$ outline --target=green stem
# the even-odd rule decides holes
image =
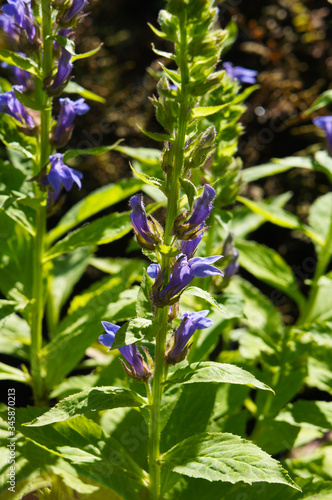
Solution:
[[[42,347],[42,326],[44,311],[44,278],[43,262],[45,247],[46,221],[46,210],[47,210],[45,193],[41,191],[36,182],[35,194],[37,199],[40,199],[40,203],[36,210],[36,234],[34,240],[33,281],[32,290],[33,304],[33,308],[31,312],[31,342],[30,357],[32,381],[35,404],[40,405],[44,404],[46,398],[43,385],[43,364],[40,354]],[[52,101],[42,89],[41,80],[36,78],[35,93],[35,100],[44,107],[40,114],[40,135],[38,143],[37,157],[35,165],[35,175],[39,173],[43,167],[47,165],[50,152],[50,146],[49,137],[51,122],[51,113]],[[51,9],[50,0],[42,0],[42,28],[43,46],[42,57],[38,59],[41,72],[44,78],[51,71],[53,62],[52,41],[48,38],[52,33]]]
[[[150,500],[159,500],[161,487],[160,480],[160,467],[158,461],[160,454],[160,413],[163,391],[163,381],[167,378],[167,373],[164,360],[164,355],[166,347],[166,340],[168,328],[168,306],[158,309],[156,316],[157,329],[154,373],[152,392],[152,400],[150,406],[149,451],[149,465],[150,481],[149,486]],[[186,14],[180,20],[180,30],[181,36],[180,43],[176,49],[180,51],[180,65],[181,83],[180,106],[177,133],[175,134],[174,149],[174,164],[173,168],[169,170],[167,182],[168,188],[168,196],[167,217],[165,227],[164,244],[169,245],[172,238],[171,233],[175,218],[177,217],[179,206],[179,179],[183,170],[185,142],[186,140],[186,130],[188,119],[188,107],[187,86],[189,79],[187,61],[187,47]],[[168,281],[170,276],[170,259],[164,255],[161,264],[162,269],[165,269],[165,285]]]
[[[158,310],[157,319],[159,326],[157,331],[156,342],[155,364],[152,394],[152,403],[150,409],[149,445],[149,465],[150,481],[149,485],[150,495],[150,500],[158,500],[160,495],[160,467],[157,461],[160,455],[160,409],[162,400],[163,388],[162,383],[164,380],[164,354],[166,346],[166,341],[168,318],[168,306]]]
[[[316,300],[317,294],[319,289],[318,282],[320,278],[325,272],[327,268],[331,256],[332,236],[332,217],[331,217],[329,229],[325,242],[325,244],[320,253],[318,257],[318,260],[311,287],[308,299],[298,320],[296,325],[301,325],[305,323],[310,316],[311,313]]]

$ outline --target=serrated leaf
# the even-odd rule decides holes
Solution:
[[[221,481],[235,483],[242,481],[250,484],[260,481],[285,484],[296,489],[300,489],[291,479],[278,462],[252,443],[237,436],[226,433],[205,433],[192,436],[179,443],[162,455],[159,462],[163,468],[191,477],[201,478],[211,481]]]
[[[185,290],[182,295],[192,295],[196,297],[202,298],[218,310],[224,313],[225,311],[222,307],[213,297],[210,293],[200,288],[192,286],[185,289]]]
[[[274,392],[270,387],[258,380],[250,373],[237,366],[228,364],[211,362],[198,362],[177,370],[165,381],[165,384],[180,384],[203,383],[226,383],[244,385]]]
[[[132,165],[130,165],[131,168],[135,175],[145,183],[149,185],[153,186],[159,189],[163,192],[164,192],[163,184],[162,181],[156,178],[150,176],[141,172],[136,171]]]
[[[24,436],[39,446],[50,451],[53,455],[62,457],[75,463],[75,469],[84,475],[89,472],[88,477],[102,483],[105,472],[125,475],[129,480],[134,479],[140,483],[146,478],[146,474],[129,455],[123,446],[114,438],[105,434],[100,426],[91,419],[79,415],[75,420],[71,420],[56,422],[51,426],[35,428],[21,425],[20,430]],[[17,421],[18,425],[37,413],[30,408],[21,408],[16,410]]]
[[[125,212],[121,213],[114,213],[100,218],[72,232],[49,249],[45,256],[45,262],[65,253],[70,252],[80,247],[106,244],[121,238],[131,230],[129,212]]]
[[[224,104],[222,105],[216,106],[196,107],[191,110],[190,115],[192,119],[196,118],[209,116],[214,114],[228,106],[228,104]]]
[[[93,92],[86,89],[75,82],[71,81],[70,81],[65,88],[63,92],[66,93],[73,94],[77,94],[86,99],[87,99],[104,104],[106,103],[106,99],[98,95]]]
[[[28,427],[38,427],[52,424],[56,422],[63,422],[72,418],[83,415],[89,411],[99,411],[112,409],[122,407],[139,407],[146,404],[146,400],[135,392],[128,389],[119,388],[110,386],[106,387],[94,387],[68,397],[63,399],[47,412],[30,422],[23,424]]]
[[[135,179],[126,179],[114,184],[109,184],[94,191],[76,204],[65,214],[54,229],[49,232],[47,240],[49,244],[56,240],[68,231],[88,218],[105,209],[119,202],[136,193],[142,186],[142,181]]]
[[[10,65],[15,66],[32,74],[35,76],[39,77],[39,72],[38,65],[31,59],[26,56],[22,56],[15,52],[8,50],[4,49],[0,49],[0,60]]]
[[[112,346],[112,350],[117,349],[126,345],[132,344],[145,338],[149,338],[152,336],[154,327],[153,322],[149,319],[138,317],[131,320],[122,326],[117,332]]]

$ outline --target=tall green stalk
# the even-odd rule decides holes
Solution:
[[[44,276],[43,263],[45,246],[46,224],[46,215],[47,205],[45,193],[39,189],[37,182],[36,184],[36,198],[40,200],[39,205],[36,210],[36,232],[34,240],[33,285],[32,293],[33,295],[33,308],[31,314],[31,341],[30,358],[33,392],[36,405],[41,405],[47,398],[44,392],[43,381],[43,366],[40,354],[42,346],[42,327],[44,312]],[[47,165],[50,152],[50,144],[49,137],[51,124],[52,110],[52,100],[41,87],[41,80],[36,78],[35,100],[44,108],[40,113],[40,135],[37,146],[37,156],[35,166],[35,176]],[[50,0],[42,0],[41,8],[42,12],[42,52],[39,61],[40,71],[43,80],[50,73],[53,63],[53,53],[52,40],[49,38],[52,34],[52,25]]]
[[[179,188],[180,190],[179,178],[181,175],[183,166],[186,137],[186,130],[188,119],[188,112],[187,85],[189,78],[188,74],[187,47],[186,16],[182,16],[180,22],[180,38],[179,51],[181,84],[180,105],[178,124],[175,134],[174,149],[174,163],[168,174],[171,178],[166,180],[169,187],[168,195],[167,216],[165,227],[164,240],[164,245],[169,245],[171,240],[171,231],[176,217],[177,217],[179,205]],[[160,497],[160,467],[157,462],[160,455],[160,411],[162,399],[163,389],[162,383],[165,378],[165,368],[164,355],[166,347],[166,339],[168,328],[168,306],[158,310],[156,319],[157,327],[155,362],[150,419],[149,444],[150,500],[158,500]],[[170,257],[164,256],[161,263],[162,269],[165,269],[165,283],[168,282],[170,275]]]

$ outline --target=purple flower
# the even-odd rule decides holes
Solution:
[[[23,86],[14,85],[12,90],[2,94],[0,94],[0,113],[8,114],[8,115],[13,117],[23,125],[33,129],[35,125],[33,118],[28,114],[24,107],[21,103],[17,98],[15,94],[15,90],[23,94]]]
[[[181,252],[186,255],[188,259],[191,259],[194,255],[196,251],[197,247],[201,240],[202,240],[204,231],[201,231],[196,238],[195,238],[191,240],[183,240],[181,243]],[[204,228],[204,223],[199,227],[202,229]]]
[[[240,266],[238,260],[239,255],[239,251],[235,248],[234,249],[231,258],[229,262],[229,263],[224,270],[224,278],[229,278],[231,277],[238,272]]]
[[[75,182],[80,189],[81,187],[81,181],[83,174],[76,170],[69,167],[63,163],[63,154],[58,153],[49,157],[51,165],[51,168],[47,176],[47,180],[48,184],[52,187],[57,196],[61,190],[61,186],[63,185],[67,192],[70,190]]]
[[[187,354],[190,346],[187,345],[196,330],[201,330],[209,327],[213,325],[213,321],[205,317],[210,313],[207,309],[199,312],[185,312],[182,316],[180,325],[173,336],[171,338],[166,348],[165,359],[169,364],[174,364],[183,360]]]
[[[2,6],[2,13],[0,23],[4,31],[10,36],[18,41],[27,40],[30,44],[34,44],[36,40],[36,28],[34,24],[34,19],[31,7],[31,0],[8,0],[8,3]]]
[[[77,115],[82,115],[88,112],[90,108],[85,102],[83,98],[78,99],[77,101],[73,101],[68,98],[63,98],[59,100],[60,104],[60,111],[54,131],[53,144],[59,147],[64,146],[68,141],[70,139],[73,128],[73,124],[74,120]]]
[[[259,73],[255,70],[248,69],[240,66],[235,66],[231,63],[229,62],[225,62],[224,64],[223,62],[223,67],[228,75],[234,80],[235,79],[242,83],[255,84],[256,82],[256,77]]]
[[[69,8],[65,13],[64,15],[58,16],[58,21],[61,26],[67,26],[75,24],[79,20],[81,16],[80,15],[81,13],[88,3],[88,0],[72,0],[71,4]]]
[[[328,150],[331,157],[332,155],[332,117],[330,114],[329,116],[325,116],[317,117],[313,119],[313,123],[318,127],[324,130],[325,131],[328,148]]]
[[[60,92],[68,82],[71,72],[73,68],[73,65],[71,61],[72,56],[67,50],[62,47],[61,50],[61,55],[58,64],[57,71],[53,79],[51,85],[47,88],[49,95],[54,95]]]
[[[216,195],[215,191],[210,185],[205,185],[203,193],[196,201],[194,209],[189,219],[186,219],[186,214],[180,215],[175,221],[173,232],[179,239],[186,240],[196,239],[204,230],[204,222],[209,216],[213,208],[212,202]],[[196,246],[197,246],[200,240],[199,239]]]
[[[135,343],[118,348],[120,352],[130,366],[130,370],[125,363],[121,360],[126,371],[129,376],[136,379],[140,380],[144,379],[146,380],[151,377],[151,367],[144,361],[142,356],[139,352],[137,347]],[[113,344],[115,337],[116,332],[121,328],[119,326],[109,322],[103,321],[102,320],[102,324],[106,333],[100,335],[98,339],[100,343],[107,347],[111,348]],[[150,358],[145,351],[148,360],[150,361]]]
[[[163,287],[164,283],[164,271],[160,272],[160,268],[157,264],[153,264],[148,267],[147,272],[148,275],[156,280],[152,288],[153,300],[156,306],[161,307],[175,303],[187,285],[192,281],[194,277],[208,277],[214,275],[223,275],[223,273],[217,268],[211,265],[222,257],[221,255],[208,257],[204,258],[200,257],[193,258],[188,260],[185,254],[180,254],[175,262],[171,276],[168,284]]]
[[[138,244],[143,248],[150,250],[154,249],[156,244],[161,242],[162,233],[158,234],[158,229],[159,224],[153,219],[154,224],[148,222],[146,212],[143,203],[142,195],[139,194],[134,196],[130,200],[130,204],[133,210],[130,215],[131,223],[133,227],[137,240]],[[161,231],[160,227],[159,231]]]

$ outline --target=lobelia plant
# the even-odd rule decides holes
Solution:
[[[140,179],[160,192],[166,209],[164,224],[147,213],[140,193],[132,197],[130,220],[139,246],[152,263],[144,270],[142,283],[136,296],[136,316],[121,326],[101,316],[105,333],[99,336],[99,342],[109,349],[118,349],[123,357],[122,364],[129,378],[127,384],[116,387],[95,385],[64,399],[46,413],[35,411],[26,416],[21,432],[35,443],[59,452],[64,459],[71,460],[70,453],[60,435],[65,432],[76,450],[75,471],[124,498],[148,498],[156,500],[186,496],[197,480],[203,480],[208,496],[215,496],[214,482],[247,483],[259,482],[278,483],[298,489],[281,465],[258,447],[234,434],[216,431],[209,423],[213,410],[216,384],[223,383],[254,387],[267,392],[271,389],[251,374],[235,365],[206,361],[188,363],[188,353],[196,332],[213,327],[213,320],[207,317],[211,311],[201,308],[201,301],[207,302],[223,315],[222,298],[215,298],[200,286],[215,278],[222,279],[223,274],[218,266],[222,255],[195,256],[201,249],[203,237],[210,230],[208,224],[218,192],[227,194],[231,200],[240,187],[236,186],[238,164],[228,179],[228,184],[222,185],[223,178],[227,178],[226,165],[231,163],[230,156],[225,156],[219,188],[217,179],[199,188],[199,173],[209,176],[204,164],[217,148],[215,141],[219,133],[213,125],[204,126],[204,121],[227,108],[220,94],[224,85],[229,89],[228,114],[231,108],[230,97],[238,92],[238,83],[231,78],[225,83],[225,71],[215,69],[228,32],[215,28],[218,12],[211,0],[170,0],[157,18],[161,29],[151,28],[160,37],[174,44],[174,52],[164,52],[154,49],[157,54],[172,61],[174,70],[162,65],[164,74],[157,85],[158,97],[152,98],[158,121],[166,132],[159,134],[142,131],[149,137],[165,143],[160,157],[160,178],[133,169]],[[106,437],[103,428],[88,418],[90,411],[137,408],[147,436],[139,438],[148,443],[133,460],[125,446],[127,432]],[[81,182],[77,172],[69,172],[61,157],[53,155],[48,181],[56,194],[60,186],[68,187]],[[229,261],[226,270],[228,281],[236,269],[237,252],[230,235],[224,246]],[[187,414],[187,419],[194,418],[196,430],[183,427],[180,435],[176,429],[177,419]],[[71,327],[68,322],[68,333],[60,333],[54,340],[77,346],[76,339],[68,340]],[[54,423],[52,439],[39,435],[40,427]],[[204,414],[193,415],[187,404],[204,408]],[[60,241],[49,251],[48,257],[56,255],[63,245]],[[210,401],[201,404],[198,389],[209,395]],[[58,69],[50,89],[57,79],[63,64],[63,46]],[[233,120],[240,115],[239,109],[235,109]],[[218,121],[227,120],[227,114],[218,117]],[[120,151],[129,152],[129,148],[117,146]],[[235,127],[233,132],[235,139],[240,130]],[[115,304],[110,304],[109,316],[114,316],[111,310]],[[216,103],[208,104],[211,95]],[[211,240],[205,248],[214,246]],[[87,294],[82,303],[92,297]]]
[[[318,307],[331,276],[324,276],[331,254],[331,223],[320,238],[313,226],[326,200],[330,204],[330,192],[313,207],[310,225],[305,225],[281,209],[285,196],[269,202],[255,202],[240,196],[242,164],[234,158],[241,127],[238,122],[244,109],[243,102],[257,86],[242,88],[242,84],[254,84],[257,72],[220,62],[234,36],[233,22],[224,31],[217,28],[217,11],[212,0],[169,0],[157,19],[161,30],[152,27],[154,33],[175,49],[171,53],[153,49],[163,60],[157,95],[151,99],[163,133],[141,131],[150,138],[163,143],[163,151],[135,149],[117,145],[58,153],[71,138],[75,117],[90,110],[83,97],[99,98],[70,81],[74,61],[95,52],[76,55],[72,35],[87,5],[87,0],[44,0],[32,9],[29,0],[10,0],[3,8],[0,22],[17,52],[0,49],[0,59],[14,68],[15,86],[2,82],[0,135],[7,148],[10,162],[3,162],[1,223],[8,233],[1,262],[4,277],[0,291],[9,298],[0,304],[4,353],[16,353],[27,365],[19,369],[0,363],[1,378],[30,384],[36,406],[16,409],[17,434],[16,499],[34,491],[38,497],[172,500],[176,498],[258,498],[263,492],[266,500],[282,497],[292,500],[301,498],[299,483],[307,496],[329,494],[327,466],[311,482],[309,466],[291,457],[286,460],[287,468],[297,477],[294,483],[273,455],[292,448],[302,423],[324,431],[330,410],[328,404],[300,401],[285,407],[306,383],[327,391],[327,378],[317,370],[317,357],[322,354],[323,311]],[[46,217],[60,206],[63,192],[82,185],[82,172],[68,165],[82,154],[100,154],[114,148],[134,158],[132,170],[139,177],[101,188],[73,206],[50,232],[46,233]],[[307,301],[282,258],[277,253],[243,237],[265,220],[276,221],[309,235],[316,245],[319,261]],[[241,277],[234,277],[240,266],[291,297],[299,307],[300,314],[296,326],[284,329],[280,315],[262,293]],[[93,256],[96,246],[117,240],[133,229],[137,244],[151,263],[136,259],[104,259]],[[72,299],[65,315],[63,307],[88,264],[109,274]],[[78,228],[91,216],[130,196],[130,212],[110,214]],[[245,170],[242,177],[248,181],[267,174],[266,165]],[[330,175],[327,156],[317,153],[312,163]],[[53,104],[61,93],[79,93],[80,99],[59,98],[59,112],[52,118]],[[329,117],[316,119],[330,141]],[[288,161],[269,165],[270,171],[291,168]],[[90,374],[69,376],[74,369],[95,368]],[[157,202],[145,207],[141,190]],[[28,256],[34,264],[30,270],[20,264]],[[236,199],[247,208],[227,209]],[[313,420],[300,411],[316,410]],[[105,352],[119,349],[121,365],[116,356]],[[309,357],[305,350],[310,341],[314,351]],[[60,401],[49,410],[50,397]],[[9,473],[9,464],[4,464],[2,477]],[[9,430],[1,418],[1,430]],[[221,336],[224,350],[217,349]],[[14,171],[21,174],[12,181]]]

